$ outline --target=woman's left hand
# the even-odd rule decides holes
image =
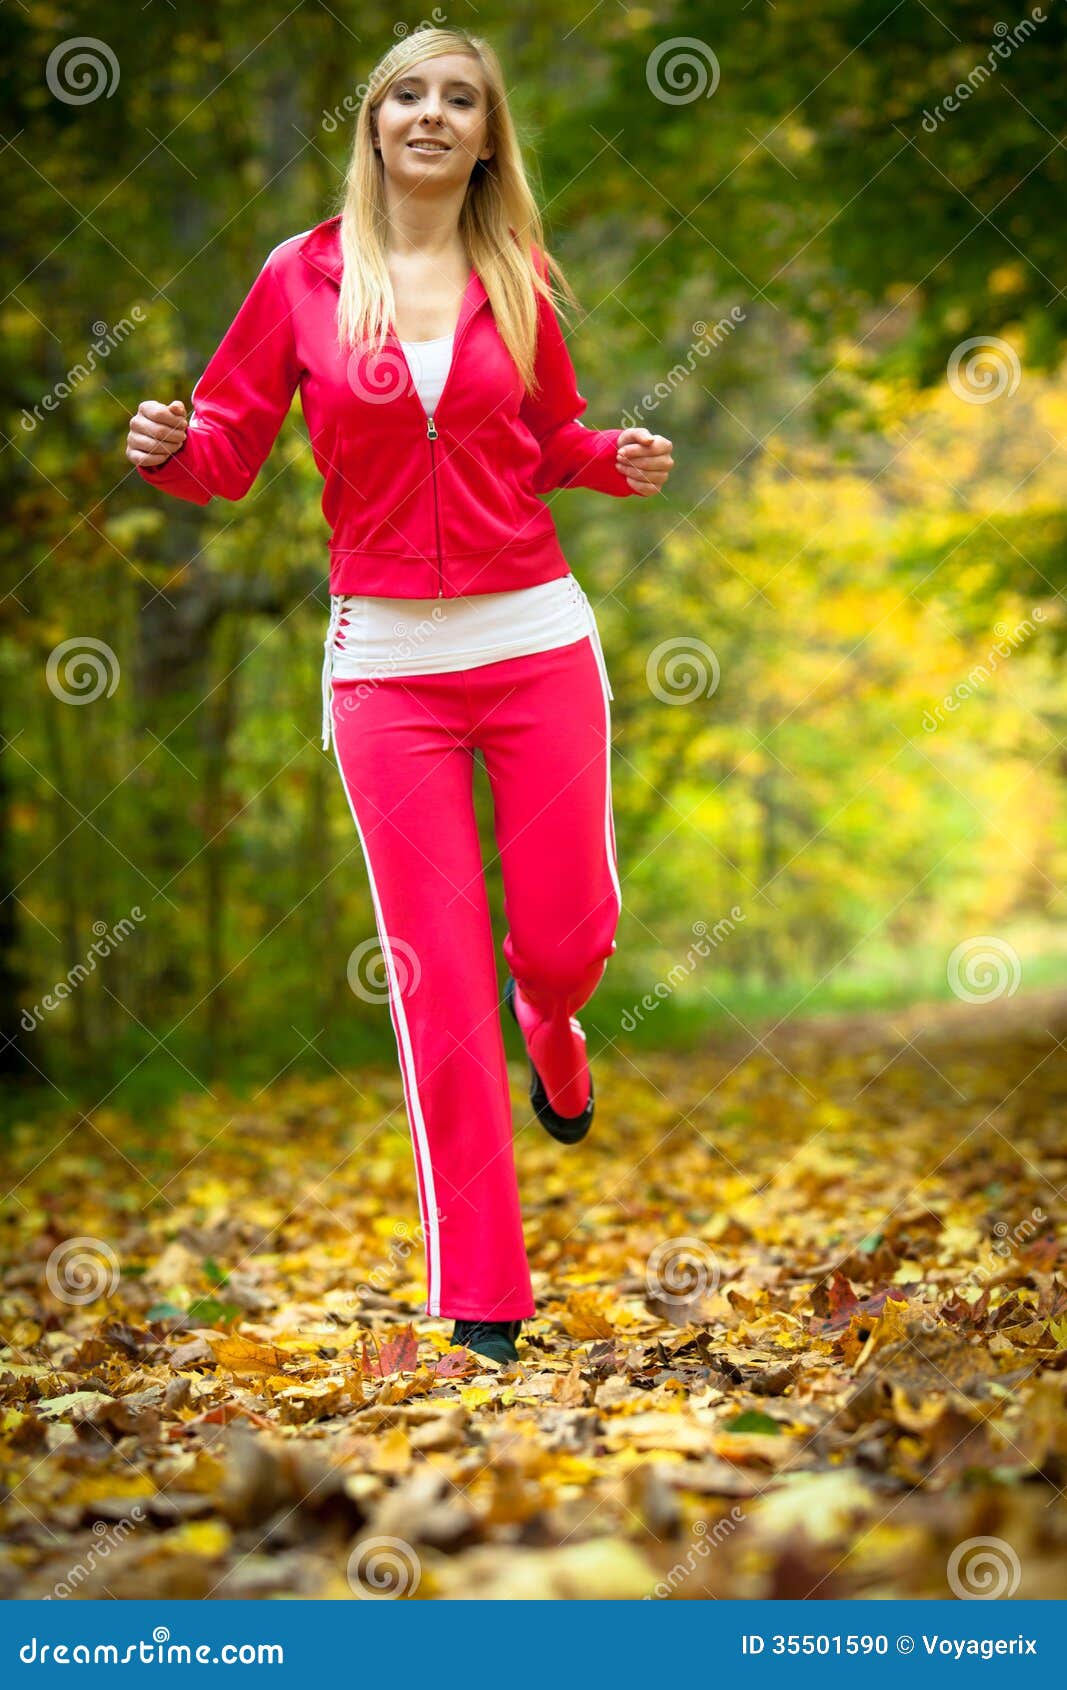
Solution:
[[[652,434],[644,427],[627,427],[620,432],[617,443],[616,468],[625,476],[634,492],[646,496],[661,490],[674,464],[672,442],[664,437]]]

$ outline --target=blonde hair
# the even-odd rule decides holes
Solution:
[[[412,32],[392,46],[371,72],[356,119],[354,140],[346,175],[340,225],[343,270],[337,314],[338,341],[344,355],[365,341],[379,351],[395,312],[395,299],[388,270],[385,238],[388,226],[383,161],[373,146],[373,118],[393,83],[415,63],[447,53],[473,54],[482,67],[488,98],[487,140],[493,144],[493,157],[476,162],[459,216],[459,230],[469,258],[485,287],[499,333],[528,390],[533,391],[539,293],[557,307],[578,302],[561,267],[544,251],[541,216],[528,180],[497,54],[485,39],[454,28],[425,28]],[[533,260],[531,244],[543,255],[544,280]],[[548,275],[550,269],[560,283],[562,298],[553,292]]]

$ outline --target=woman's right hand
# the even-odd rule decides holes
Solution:
[[[126,457],[138,468],[154,468],[163,463],[184,445],[188,424],[184,403],[179,398],[165,404],[155,401],[143,401],[131,420],[126,447]]]

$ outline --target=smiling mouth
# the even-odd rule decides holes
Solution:
[[[445,152],[452,149],[446,144],[426,141],[416,141],[407,144],[410,149],[428,153],[432,153]]]

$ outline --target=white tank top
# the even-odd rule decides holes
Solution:
[[[322,745],[327,750],[330,742],[332,679],[368,679],[460,670],[559,647],[591,635],[608,697],[613,699],[593,610],[576,577],[568,575],[523,589],[458,597],[407,598],[372,595],[332,595],[322,678]],[[428,415],[439,402],[451,364],[454,335],[427,341],[400,341],[419,397]]]

